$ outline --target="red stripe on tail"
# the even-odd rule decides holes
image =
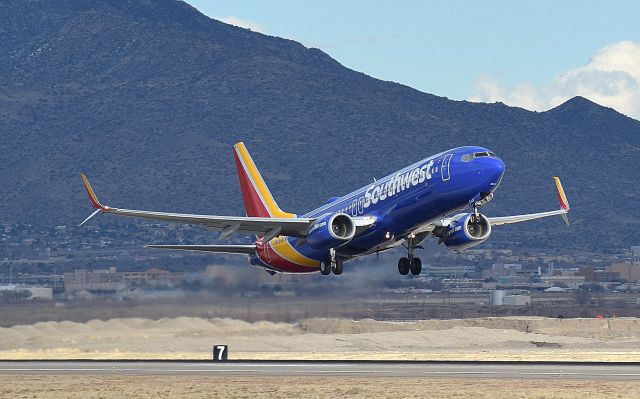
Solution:
[[[250,178],[247,174],[240,160],[236,151],[234,151],[234,156],[241,189],[242,195],[247,216],[254,217],[269,217],[271,216],[263,203]]]

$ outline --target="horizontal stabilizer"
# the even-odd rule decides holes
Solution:
[[[201,251],[206,252],[226,253],[235,254],[253,254],[256,249],[255,245],[146,245],[145,248],[168,249],[177,250]]]

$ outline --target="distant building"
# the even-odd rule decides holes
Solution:
[[[577,275],[555,275],[551,276],[544,276],[543,280],[545,284],[550,287],[553,286],[565,286],[569,288],[576,288],[585,283],[585,276]]]
[[[493,290],[490,294],[490,298],[489,303],[494,306],[529,306],[531,303],[531,296],[527,295],[506,295],[506,291],[502,290]]]
[[[502,285],[508,285],[525,284],[529,282],[529,277],[526,275],[517,274],[519,275],[512,275],[500,276],[496,278],[497,282]]]
[[[490,269],[483,270],[482,274],[482,278],[487,279],[491,278],[494,279],[499,279],[500,277],[513,276],[522,276],[526,281],[530,273],[523,270],[522,265],[517,263],[494,263]]]
[[[615,273],[619,273],[619,278],[630,282],[635,282],[640,281],[640,264],[636,264],[625,262],[623,263],[616,263],[612,264],[606,268],[607,272]]]
[[[54,274],[31,274],[22,273],[13,276],[7,275],[0,277],[0,281],[3,283],[14,283],[18,285],[36,287],[49,287],[60,292],[63,288],[63,276]]]
[[[616,282],[620,281],[621,278],[619,273],[618,272],[606,271],[595,271],[594,274],[594,282]]]
[[[531,296],[525,295],[506,295],[503,300],[503,304],[509,306],[527,306],[531,305]]]
[[[583,280],[586,282],[594,282],[594,273],[595,271],[593,267],[587,266],[589,267],[579,267],[578,272],[575,273],[575,276],[582,276],[586,279]]]
[[[66,293],[76,293],[82,291],[86,291],[90,293],[115,293],[123,291],[129,288],[147,285],[152,286],[160,284],[164,284],[173,285],[179,282],[183,278],[183,273],[173,273],[167,270],[153,268],[143,272],[118,272],[115,266],[108,269],[102,269],[90,271],[84,269],[80,269],[73,272],[64,274],[64,289]]]
[[[122,274],[117,272],[114,266],[109,269],[105,269],[89,271],[82,269],[76,270],[72,273],[64,273],[64,284],[66,293],[73,293],[81,291],[96,292],[115,292],[124,290],[126,287]]]
[[[432,266],[427,269],[429,277],[446,278],[458,278],[473,277],[476,273],[475,266]]]
[[[635,265],[640,265],[640,246],[633,246],[632,245],[630,253],[631,252],[632,263],[637,264]]]
[[[490,305],[496,306],[500,306],[504,304],[504,298],[506,295],[506,291],[502,290],[492,290],[490,294],[490,302],[489,300]]]
[[[157,283],[177,284],[182,278],[184,273],[174,273],[167,270],[155,268],[152,268],[142,272],[122,272],[123,279],[127,284],[137,286],[147,285]]]

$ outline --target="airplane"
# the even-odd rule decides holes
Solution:
[[[235,233],[254,235],[254,243],[245,245],[147,245],[148,248],[197,251],[248,255],[250,264],[271,273],[301,273],[342,274],[344,262],[366,255],[377,253],[401,246],[406,247],[407,255],[398,260],[398,270],[401,275],[420,275],[423,261],[413,253],[426,238],[438,238],[438,243],[455,250],[463,250],[480,244],[490,238],[492,227],[560,215],[568,226],[569,204],[559,178],[554,177],[559,209],[545,212],[501,217],[488,217],[477,210],[492,200],[506,170],[503,161],[487,148],[468,146],[451,149],[426,158],[343,196],[330,198],[326,204],[303,215],[281,211],[244,144],[240,142],[234,145],[234,155],[246,216],[220,216],[170,213],[123,209],[103,205],[98,199],[85,175],[81,175],[90,201],[95,210],[80,226],[101,213],[203,226],[209,229],[221,231],[220,238],[224,239]]]

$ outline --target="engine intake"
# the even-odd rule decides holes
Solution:
[[[478,214],[476,217],[472,212],[455,216],[447,229],[442,241],[446,246],[458,250],[463,250],[480,244],[488,239],[491,233],[491,225],[489,220],[484,214]]]
[[[333,214],[325,214],[317,219],[308,231],[306,239],[311,247],[318,250],[327,250],[332,248],[336,248],[347,243],[354,237],[356,229],[355,223],[351,217],[344,213],[337,213]]]

